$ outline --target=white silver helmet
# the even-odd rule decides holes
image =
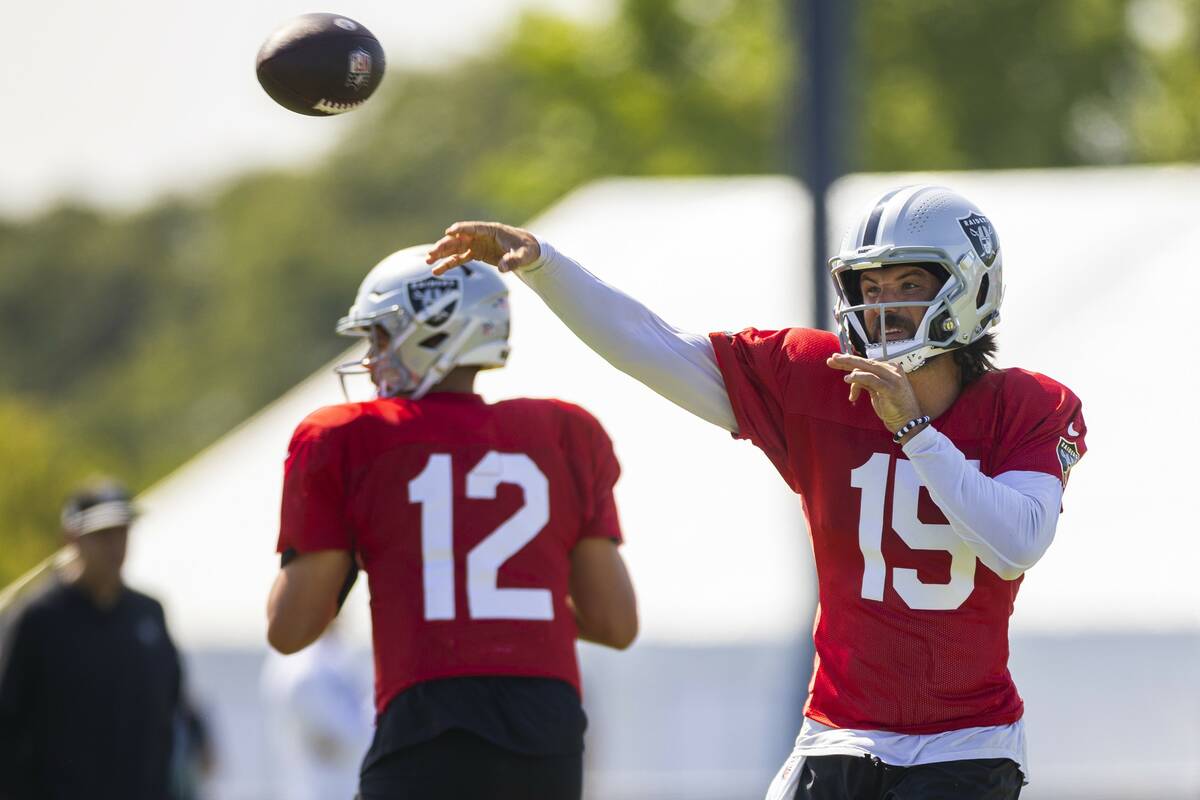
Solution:
[[[371,373],[380,397],[404,395],[418,400],[457,366],[500,367],[507,363],[510,322],[507,287],[494,269],[473,260],[438,278],[432,275],[424,257],[432,245],[417,245],[392,253],[372,269],[364,279],[346,316],[337,322],[338,334],[368,338],[369,348],[365,358],[339,365],[335,369],[345,386],[345,375]],[[387,335],[384,345],[374,331],[381,328]]]
[[[1003,292],[1001,247],[993,225],[969,200],[943,186],[915,185],[891,190],[880,197],[843,239],[838,254],[829,261],[837,297],[834,311],[843,350],[874,359],[898,363],[907,373],[920,367],[929,357],[974,343],[997,324]],[[859,281],[861,271],[900,264],[916,264],[945,279],[939,292],[929,302],[864,303]],[[877,342],[868,335],[863,312],[872,309],[882,316],[886,308],[925,306],[925,313],[913,338],[887,341],[886,326],[881,324]]]

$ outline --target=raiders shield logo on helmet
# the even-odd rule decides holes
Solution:
[[[994,262],[999,249],[999,243],[994,229],[990,221],[984,215],[974,213],[962,218],[958,218],[959,223],[976,253],[987,266],[991,266]]]
[[[432,327],[440,326],[450,319],[458,304],[458,296],[461,291],[461,281],[457,278],[431,277],[408,283],[407,289],[410,302],[415,314],[419,315],[427,309],[435,305],[448,293],[453,293],[456,297],[437,312],[425,320],[425,324]]]

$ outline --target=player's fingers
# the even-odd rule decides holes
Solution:
[[[495,236],[499,228],[501,227],[499,223],[483,221],[459,221],[448,227],[445,232],[448,235],[454,235],[477,236],[484,235]]]
[[[427,263],[431,264],[437,260],[463,251],[469,248],[469,242],[467,237],[447,234],[440,239],[430,248],[427,254]]]
[[[432,275],[439,276],[451,269],[455,268],[472,259],[472,252],[468,249],[466,251],[446,257],[435,263],[432,270]]]
[[[833,368],[847,371],[856,370],[874,375],[881,379],[885,385],[898,390],[906,381],[903,371],[897,366],[892,364],[845,354],[836,354],[827,360],[827,364]]]
[[[886,390],[887,384],[883,378],[870,372],[862,370],[856,370],[844,376],[843,380],[853,386],[857,385],[873,393]]]
[[[875,361],[850,354],[840,353],[835,353],[828,358],[826,363],[830,367],[848,372],[856,369],[868,371],[879,375],[886,370],[887,365]]]

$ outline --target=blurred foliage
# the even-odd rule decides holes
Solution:
[[[860,0],[857,57],[851,62],[861,87],[857,105],[860,118],[856,166],[869,170],[978,169],[1196,160],[1200,152],[1200,0],[1008,0],[986,3],[964,3],[953,0]]]
[[[4,545],[0,562],[0,581],[5,585],[46,556],[60,543],[58,517],[63,498],[63,487],[69,487],[92,476],[92,464],[108,460],[87,450],[87,446],[61,432],[51,417],[37,406],[12,399],[0,399],[0,428],[6,432],[0,439],[0,463],[6,466],[0,497],[0,519],[4,520]]]
[[[209,197],[165,200],[137,214],[120,216],[67,204],[22,224],[0,222],[0,421],[8,432],[0,447],[1,586],[55,547],[57,506],[73,482],[94,471],[119,475],[138,489],[150,484],[334,356],[345,345],[330,332],[368,267],[397,247],[434,239],[448,222],[462,218],[527,219],[579,184],[604,175],[747,174],[780,172],[788,162],[786,136],[797,55],[790,50],[791,9],[781,0],[621,0],[608,20],[590,26],[533,13],[469,62],[435,73],[391,74],[382,94],[356,115],[357,126],[326,160],[304,171],[249,174]],[[852,169],[998,168],[1192,159],[1200,156],[1200,0],[1007,0],[1001,3],[963,3],[956,0],[857,0],[858,24],[845,57],[858,86],[848,127]]]

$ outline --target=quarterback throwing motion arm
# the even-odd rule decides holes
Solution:
[[[471,258],[487,262],[504,271],[514,271],[581,340],[611,364],[689,412],[738,436],[738,425],[710,337],[678,330],[632,297],[607,284],[545,241],[522,229],[491,222],[460,222],[450,227],[428,256],[438,275]],[[907,439],[902,448],[957,534],[972,547],[984,564],[1005,579],[1014,579],[1038,560],[1054,538],[1063,487],[1055,477],[1039,472],[1013,471],[990,478],[979,472],[950,440],[930,427]]]

